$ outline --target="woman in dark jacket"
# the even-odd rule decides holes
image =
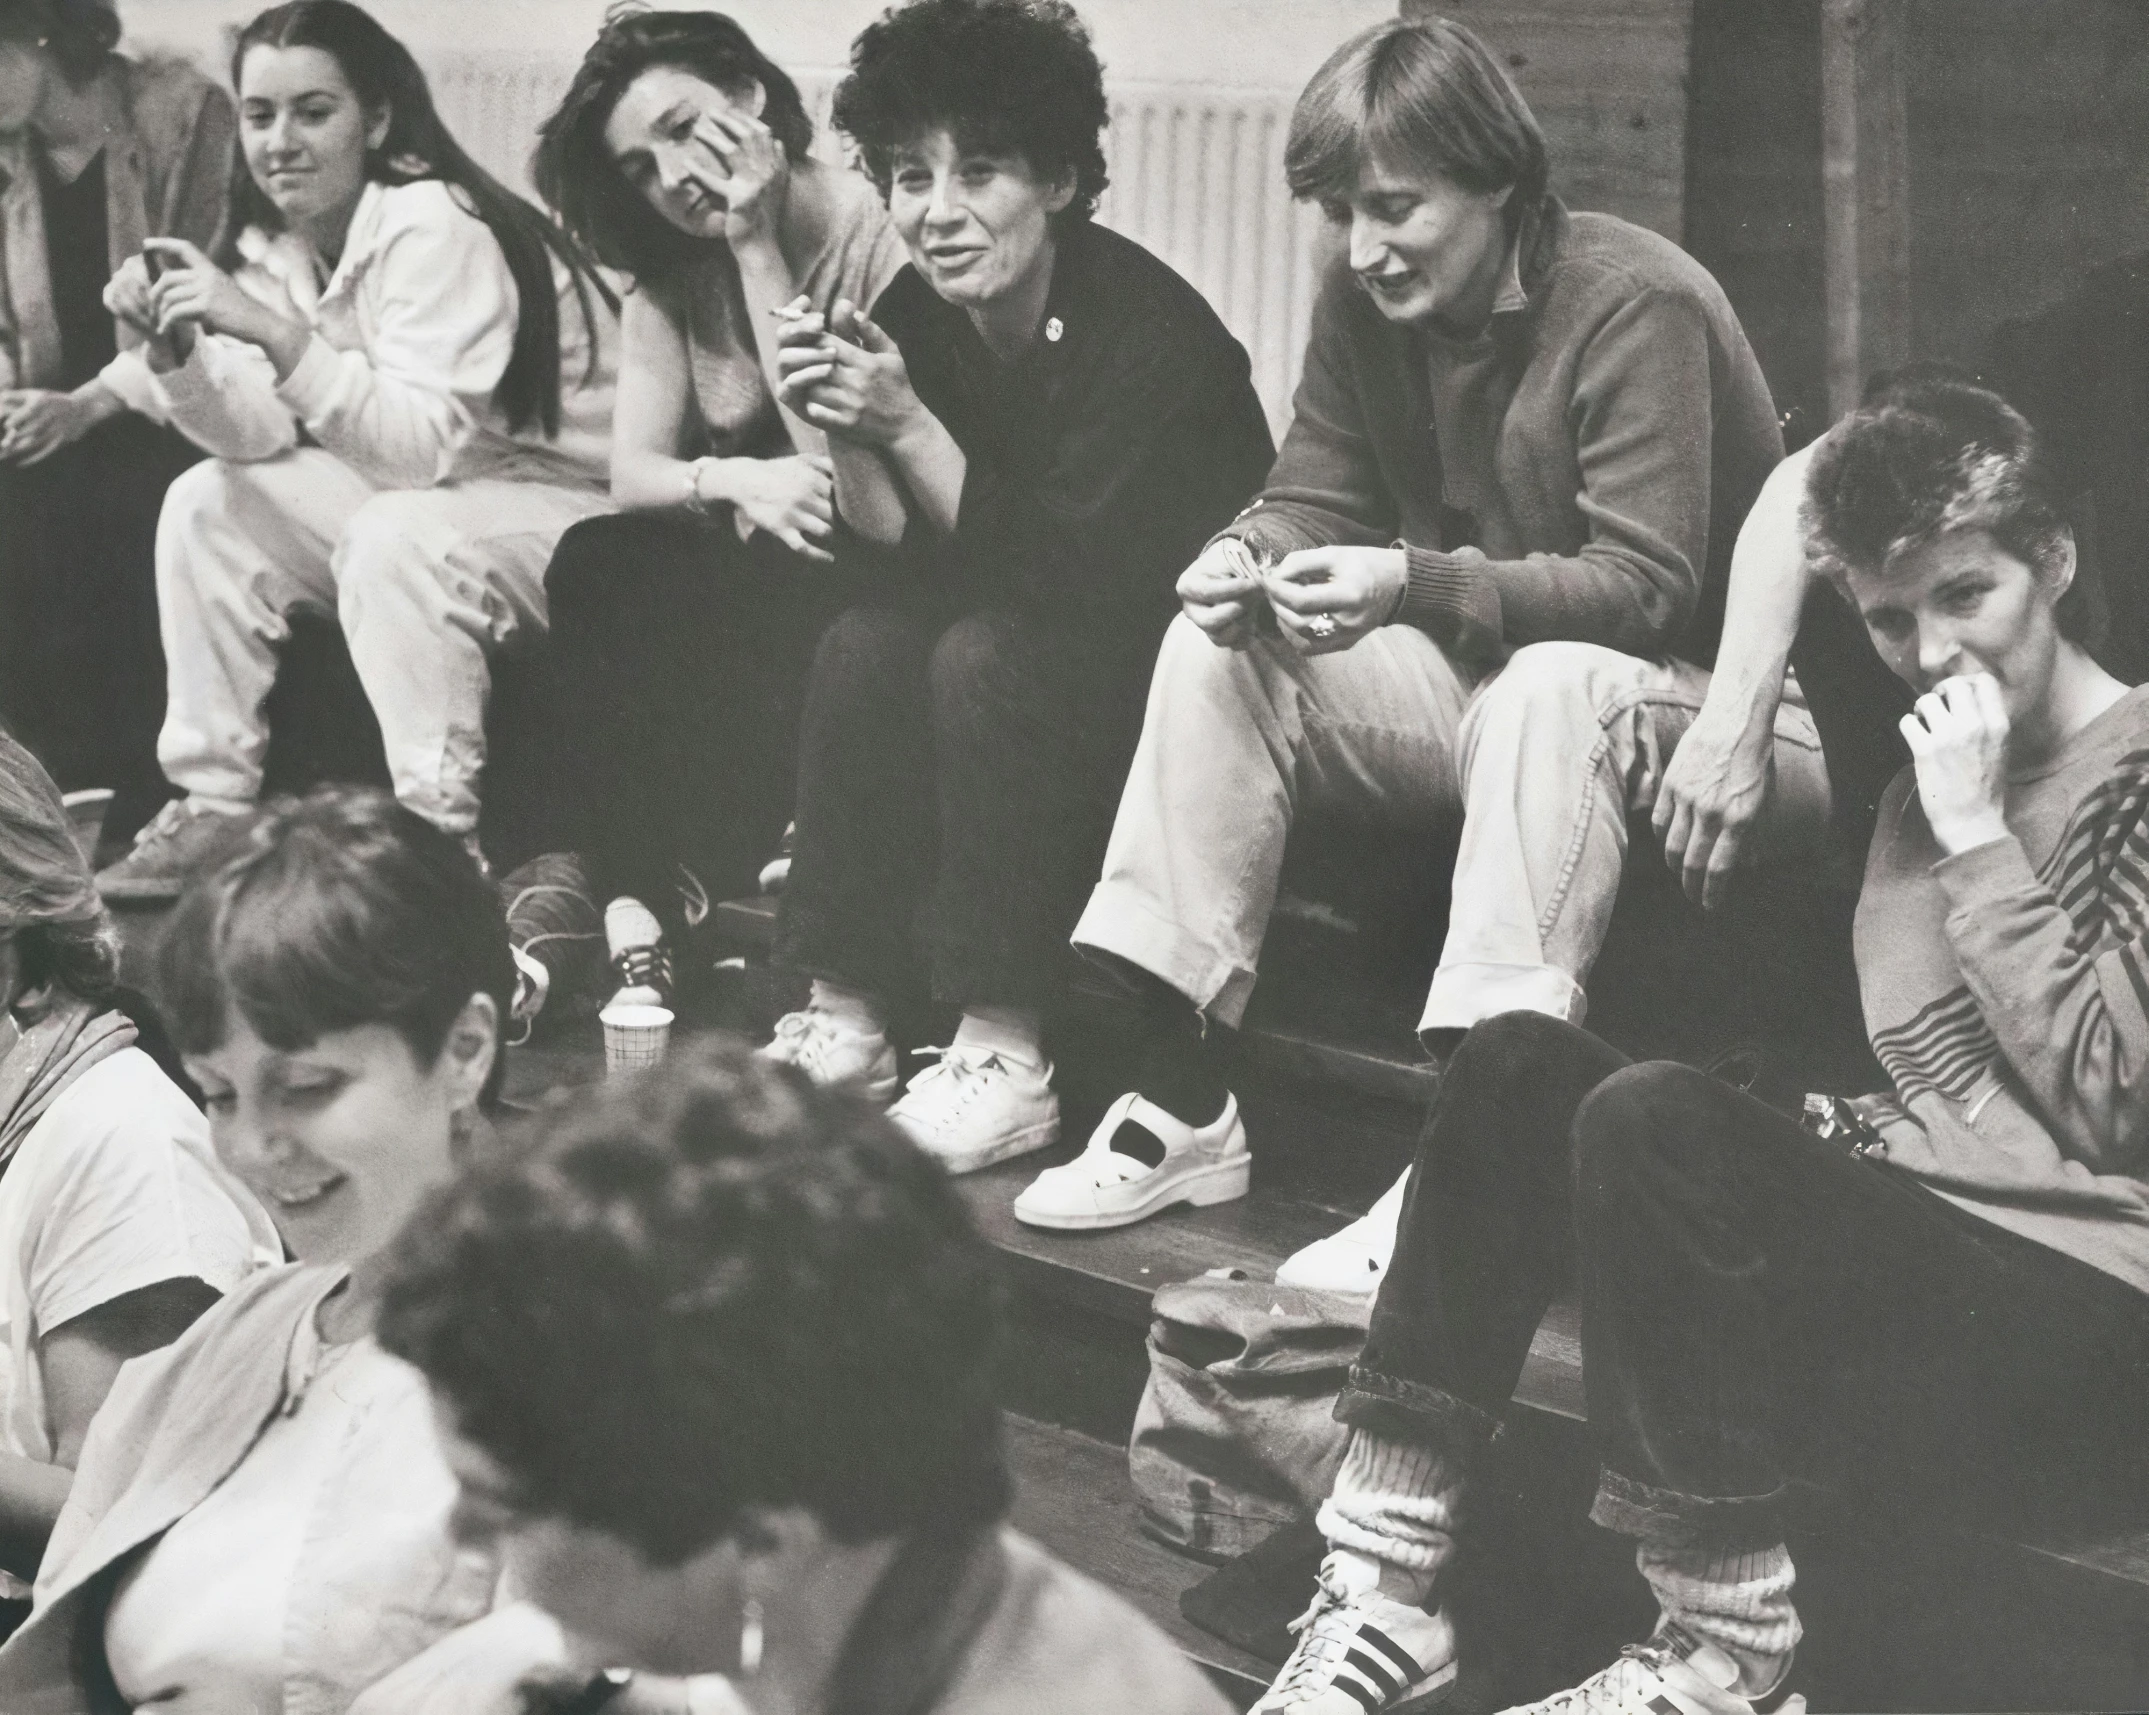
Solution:
[[[779,957],[815,979],[809,1006],[781,1021],[771,1052],[822,1079],[860,1077],[885,1096],[897,1082],[886,1007],[913,982],[913,916],[923,906],[932,998],[963,1009],[954,1043],[897,1103],[893,1117],[954,1172],[1050,1145],[1059,1121],[1038,1021],[1062,974],[1066,938],[1099,853],[1138,730],[1142,689],[1172,610],[1176,570],[1252,494],[1272,448],[1244,352],[1193,288],[1145,250],[1090,221],[1106,177],[1099,139],[1107,115],[1100,68],[1079,20],[1061,0],[914,0],[861,34],[835,110],[882,189],[912,262],[868,321],[846,307],[791,323],[783,359],[795,408],[829,435],[839,510],[866,536],[899,537],[912,575],[843,615],[823,639],[806,700],[794,860],[779,922]]]

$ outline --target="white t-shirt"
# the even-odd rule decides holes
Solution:
[[[226,1293],[255,1267],[281,1260],[281,1245],[266,1211],[217,1161],[205,1119],[145,1053],[131,1047],[94,1064],[56,1098],[0,1175],[0,1448],[45,1463],[54,1460],[54,1431],[46,1405],[39,1343],[47,1334],[104,1303],[160,1282],[195,1277]],[[0,1594],[27,1595],[27,1588],[5,1579]]]

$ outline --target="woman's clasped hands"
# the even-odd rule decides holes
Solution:
[[[194,244],[179,239],[153,238],[145,241],[142,255],[128,259],[113,275],[103,296],[109,312],[144,336],[146,359],[154,370],[169,370],[187,361],[197,332],[205,330],[256,345],[268,354],[281,380],[296,368],[313,334],[311,325],[280,287],[273,298],[261,297],[242,287]]]
[[[827,318],[811,310],[805,297],[779,309],[778,362],[783,403],[806,421],[837,439],[889,449],[920,426],[927,413],[911,384],[903,358],[894,340],[847,299],[838,299]]]
[[[1313,655],[1345,651],[1393,618],[1405,588],[1407,568],[1402,550],[1332,545],[1295,551],[1267,564],[1237,539],[1225,538],[1213,543],[1182,575],[1176,589],[1187,617],[1221,648],[1244,648],[1272,614],[1274,631],[1301,653]]]

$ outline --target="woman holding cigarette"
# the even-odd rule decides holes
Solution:
[[[163,240],[114,276],[107,302],[146,337],[122,378],[132,400],[215,455],[172,486],[158,528],[158,587],[169,684],[158,761],[188,797],[167,807],[99,883],[109,899],[170,899],[259,795],[269,733],[264,705],[295,608],[333,609],[380,727],[398,799],[475,850],[491,658],[546,624],[540,579],[551,547],[568,524],[608,507],[600,478],[610,424],[615,299],[554,225],[475,164],[439,120],[423,73],[407,49],[350,0],[294,0],[261,13],[240,32],[232,66],[241,115],[229,243],[214,258],[192,243]]]
[[[878,199],[865,179],[809,157],[812,128],[795,85],[728,16],[703,11],[623,15],[603,29],[543,133],[535,167],[540,190],[571,232],[638,282],[627,301],[611,470],[620,515],[579,525],[562,540],[547,576],[572,804],[567,832],[603,899],[621,983],[669,990],[672,943],[705,901],[747,891],[790,814],[797,713],[807,661],[822,628],[858,590],[856,542],[837,524],[824,436],[778,404],[774,363],[781,318],[876,301],[905,259]]]
[[[1050,1145],[1059,1125],[1039,1017],[1063,976],[1065,941],[1133,748],[1142,685],[1169,614],[1175,571],[1250,495],[1272,448],[1244,351],[1193,289],[1150,254],[1089,220],[1104,184],[1102,73],[1079,19],[1060,0],[914,0],[862,32],[835,110],[881,188],[913,263],[870,319],[799,326],[784,350],[787,397],[830,437],[839,511],[868,534],[886,529],[882,472],[900,480],[913,582],[885,585],[838,620],[822,640],[809,685],[801,749],[795,854],[780,916],[778,958],[815,979],[809,1006],[781,1021],[771,1053],[823,1081],[855,1076],[885,1097],[897,1084],[888,1008],[918,985],[914,921],[923,913],[931,998],[962,1012],[953,1044],[896,1104],[892,1117],[953,1172]]]

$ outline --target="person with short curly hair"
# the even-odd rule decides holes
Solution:
[[[517,1141],[433,1196],[398,1240],[382,1304],[380,1338],[429,1377],[448,1459],[463,1485],[456,1523],[472,1547],[503,1554],[522,1588],[566,1627],[621,1663],[676,1674],[726,1673],[748,1709],[901,1715],[1208,1715],[1224,1705],[1199,1674],[1147,1620],[1001,1523],[1010,1496],[991,1375],[999,1312],[993,1260],[943,1173],[855,1090],[825,1090],[720,1038],[678,1049],[657,1069],[542,1111]]]
[[[129,408],[117,360],[140,336],[106,310],[101,297],[113,271],[153,236],[213,244],[227,217],[229,152],[237,121],[231,98],[191,64],[173,56],[118,52],[121,28],[115,0],[0,0],[0,519],[0,717],[68,790],[101,785],[118,792],[109,822],[116,835],[132,831],[168,796],[154,753],[163,707],[163,661],[154,588],[154,532],[166,488],[200,456],[182,436]]]
[[[1307,1629],[1256,1715],[1363,1715],[1398,1702],[1351,1663],[1369,1630],[1399,1645],[1413,1691],[1458,1679],[1453,1549],[1544,1310],[1564,1290],[1579,1292],[1588,1426],[1601,1466],[1592,1519],[1633,1539],[1660,1623],[1614,1664],[1531,1710],[1674,1708],[1698,1715],[1802,1709],[1792,1660],[1803,1630],[1784,1530],[1791,1491],[1811,1487],[1927,1525],[2051,1529],[2077,1517],[2138,1524],[2149,1481],[2149,689],[2121,686],[2069,636],[2061,612],[2077,563],[2055,483],[2023,418],[1989,390],[1930,375],[1898,381],[1818,443],[1803,490],[1808,556],[1849,598],[1878,654],[1916,699],[1900,728],[1913,759],[1884,793],[1856,917],[1855,948],[1865,1019],[1888,1088],[1855,1099],[1733,1084],[1670,1062],[1637,1066],[1571,1023],[1518,1011],[1476,1025],[1451,1059],[1413,1164],[1395,1253],[1338,1409],[1351,1437],[1318,1521],[1330,1548]]]
[[[953,1042],[895,1103],[895,1120],[956,1173],[1049,1146],[1060,1122],[1040,1020],[1067,973],[1067,940],[1137,739],[1141,692],[1169,617],[1175,568],[1246,501],[1273,449],[1244,351],[1198,292],[1152,255],[1092,219],[1104,182],[1104,76],[1081,21],[1064,0],[910,0],[860,33],[834,111],[883,191],[912,263],[873,316],[800,317],[783,336],[787,397],[830,438],[838,509],[867,535],[898,535],[912,573],[844,612],[822,638],[806,694],[793,858],[778,917],[777,958],[814,979],[808,1006],[781,1019],[770,1052],[824,1079],[860,1077],[885,1098],[899,1082],[888,1028],[893,1004],[917,986],[913,926],[922,916],[930,998],[962,1012]],[[908,518],[877,525],[878,481],[898,480]]]
[[[0,1620],[19,1620],[91,1424],[125,1362],[171,1341],[254,1269],[280,1257],[275,1231],[259,1202],[219,1164],[201,1113],[146,1050],[157,1046],[157,1021],[119,987],[118,938],[54,783],[27,750],[0,733],[0,1352]]]

